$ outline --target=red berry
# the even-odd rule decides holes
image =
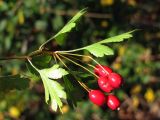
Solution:
[[[108,81],[108,77],[107,76],[105,77],[99,77],[98,82],[99,87],[104,91],[109,93],[110,92],[114,89],[109,83]]]
[[[108,95],[106,101],[108,106],[111,110],[115,110],[119,108],[120,104],[120,101],[116,96],[112,95]]]
[[[94,73],[98,75],[99,76],[104,76],[102,77],[109,75],[111,72],[112,74],[112,69],[107,66],[101,65],[96,65],[95,70],[94,68]]]
[[[112,73],[108,76],[108,80],[109,84],[115,88],[119,88],[121,85],[123,81],[122,77],[120,77],[122,76],[116,73]]]
[[[89,93],[89,97],[90,101],[99,106],[103,105],[105,102],[105,95],[99,90],[91,90]]]

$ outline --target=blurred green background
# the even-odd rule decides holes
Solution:
[[[137,31],[132,39],[126,42],[111,45],[115,51],[115,55],[102,58],[96,60],[105,65],[109,65],[113,70],[119,72],[124,77],[125,83],[121,89],[115,91],[115,94],[120,98],[122,102],[120,111],[112,111],[107,108],[101,108],[96,106],[89,102],[86,96],[83,97],[83,100],[79,101],[76,108],[74,109],[66,104],[62,109],[64,114],[53,112],[44,101],[44,92],[42,83],[39,79],[31,80],[29,89],[21,91],[11,91],[6,93],[0,92],[0,120],[78,120],[119,120],[117,119],[126,120],[160,120],[160,59],[160,0],[89,0],[0,0],[0,57],[18,55],[24,55],[36,49],[45,41],[61,29],[65,24],[77,11],[87,7],[88,11],[86,15],[80,21],[77,28],[72,32],[69,35],[64,41],[52,42],[51,46],[57,49],[64,50],[78,48],[118,34],[135,29],[141,29]],[[5,75],[21,73],[25,72],[27,70],[24,61],[12,60],[14,61],[0,61],[0,76]],[[86,79],[86,80],[91,87],[95,81],[90,81]],[[90,62],[89,60],[84,58],[83,62]],[[79,95],[76,91],[75,94]]]

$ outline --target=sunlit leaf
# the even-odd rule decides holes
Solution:
[[[124,33],[120,35],[115,36],[107,39],[105,39],[99,42],[92,44],[88,46],[72,50],[68,51],[69,52],[74,52],[82,50],[87,50],[92,54],[97,57],[103,57],[105,55],[112,55],[114,54],[113,50],[109,47],[104,44],[115,42],[121,42],[125,40],[126,39],[133,37],[131,33],[135,31],[135,30],[133,31],[129,31],[131,32]]]
[[[46,103],[49,103],[50,101],[52,109],[55,111],[57,111],[58,106],[61,110],[61,108],[63,104],[61,100],[61,98],[66,99],[66,92],[65,92],[63,87],[56,81],[50,79],[51,76],[53,78],[51,79],[56,78],[60,78],[64,75],[68,74],[68,72],[61,68],[59,68],[59,65],[55,64],[57,65],[55,65],[52,67],[47,69],[43,69],[38,71],[39,72],[43,82],[45,90],[45,99]],[[52,76],[49,75],[51,74]],[[60,75],[57,75],[58,74]]]
[[[125,33],[112,37],[105,39],[97,43],[102,43],[100,44],[104,43],[103,44],[115,42],[121,42],[129,38],[133,37],[134,36],[130,33],[132,33],[136,30],[131,31],[126,33]]]
[[[96,44],[88,46],[85,48],[87,50],[92,54],[97,57],[103,57],[105,55],[113,55],[114,54],[112,49],[107,46],[106,46],[99,44]]]
[[[55,39],[58,35],[59,37],[59,34],[63,34],[67,32],[72,31],[70,30],[76,26],[76,24],[74,23],[69,23],[61,29],[62,30],[58,32],[55,36]]]
[[[50,68],[44,69],[42,70],[45,71],[47,73],[47,77],[53,79],[58,79],[63,77],[61,76],[64,76],[68,74],[68,73],[65,69],[61,68],[60,69],[58,64],[57,64],[55,65],[54,66]]]

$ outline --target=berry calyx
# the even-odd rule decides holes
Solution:
[[[112,91],[114,89],[110,84],[108,80],[108,77],[106,76],[104,77],[99,77],[98,82],[99,87],[104,91],[108,93]]]
[[[118,110],[120,105],[120,101],[116,96],[112,95],[108,95],[106,99],[107,105],[111,110]]]
[[[107,66],[101,65],[96,65],[94,71],[95,74],[102,77],[107,76],[111,73],[112,73],[112,69]]]
[[[113,87],[115,88],[119,88],[121,85],[123,81],[123,80],[121,76],[122,75],[120,75],[116,73],[111,73],[110,75],[109,73],[108,80],[109,84]]]
[[[104,94],[99,90],[91,90],[89,93],[89,97],[90,101],[99,106],[102,106],[105,102],[105,98],[106,98]]]

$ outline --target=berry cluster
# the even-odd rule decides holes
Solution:
[[[123,79],[122,79],[121,75],[118,74],[112,71],[112,69],[107,66],[101,65],[97,65],[94,70],[94,73],[99,77],[98,80],[98,84],[101,90],[103,90],[105,92],[109,93],[114,90],[114,89],[118,89],[122,84],[123,83]],[[89,97],[90,101],[99,106],[101,106],[105,103],[106,103],[108,107],[112,110],[114,110],[118,109],[120,105],[120,101],[119,100],[115,95],[109,94],[106,97],[104,93],[99,90],[91,90],[89,93]]]

